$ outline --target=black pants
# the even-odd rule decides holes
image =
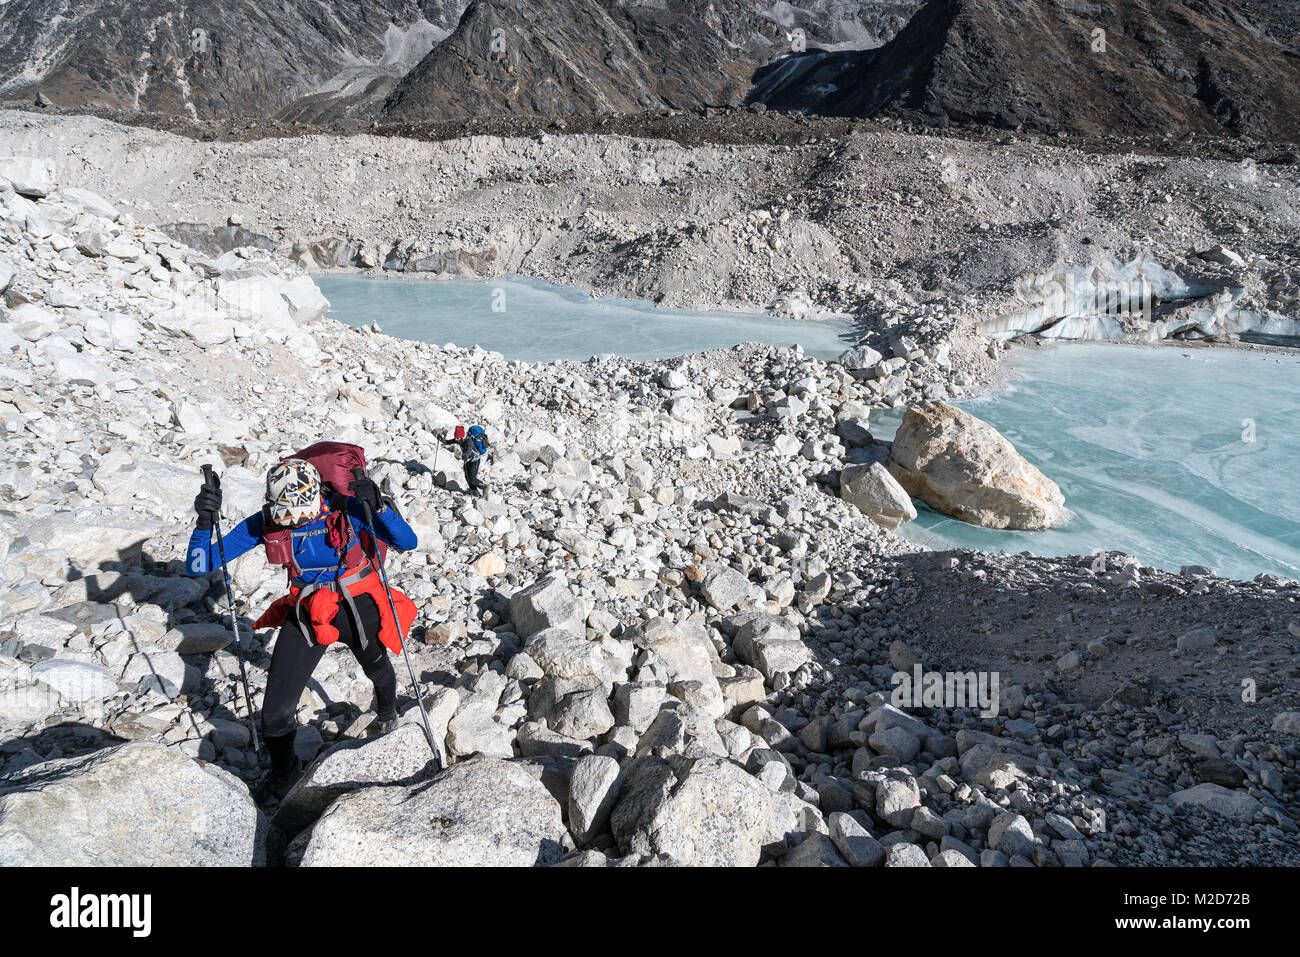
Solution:
[[[482,460],[480,457],[464,462],[464,472],[467,483],[467,491],[478,491],[487,487],[485,483],[481,482],[478,478],[478,473]]]
[[[300,697],[312,673],[326,651],[326,647],[303,633],[296,619],[291,615],[281,628],[273,653],[262,710],[262,727],[272,761],[272,772],[285,770],[294,764],[292,745],[296,727],[295,715]],[[364,650],[346,603],[342,602],[332,624],[339,632],[339,640],[347,645],[374,686],[378,718],[385,721],[396,717],[396,675],[385,648],[378,638],[380,615],[375,601],[367,594],[355,599],[363,633],[367,639]]]

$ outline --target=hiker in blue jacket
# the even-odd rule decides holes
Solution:
[[[454,438],[441,438],[442,444],[449,447],[459,448],[468,491],[477,496],[482,496],[488,486],[477,477],[483,460],[491,455],[490,446],[484,428],[479,425],[472,425],[467,430],[462,426],[457,426]]]
[[[290,590],[254,623],[254,628],[279,626],[262,705],[262,726],[272,771],[257,792],[260,800],[283,798],[301,766],[294,752],[297,707],[303,690],[329,644],[340,640],[349,648],[374,686],[377,718],[372,729],[381,733],[396,727],[396,675],[384,648],[401,653],[401,637],[410,622],[395,622],[361,540],[366,533],[363,503],[370,505],[377,541],[402,552],[416,547],[417,538],[392,501],[382,496],[376,483],[365,477],[351,483],[350,495],[326,495],[318,470],[305,460],[287,459],[268,471],[266,505],[223,535],[227,563],[259,546],[265,546],[268,562],[287,568]],[[204,485],[195,500],[196,522],[187,549],[186,572],[201,576],[221,566],[221,557],[210,531],[221,515],[221,487]],[[414,618],[415,607],[394,588],[399,617]]]

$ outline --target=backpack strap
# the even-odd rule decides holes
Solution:
[[[265,553],[268,563],[286,568],[290,578],[298,577],[300,570],[294,557],[292,529],[279,527],[271,518],[268,504],[262,507],[262,521],[263,529],[262,536]]]

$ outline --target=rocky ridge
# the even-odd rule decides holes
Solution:
[[[1027,137],[978,142],[865,128],[796,146],[680,145],[667,141],[584,134],[519,138],[471,137],[431,143],[365,135],[340,139],[322,136],[211,144],[93,119],[0,112],[0,140],[13,155],[61,155],[61,142],[74,143],[55,167],[152,222],[224,224],[231,217],[310,269],[361,269],[384,275],[480,278],[516,273],[672,306],[761,310],[792,317],[853,316],[868,345],[892,359],[947,345],[957,387],[988,380],[1002,342],[1019,335],[1228,339],[1257,330],[1297,335],[1296,166],[1273,153],[1239,161],[1127,154],[1100,155]]]
[[[839,496],[843,470],[884,460],[869,416],[901,396],[875,387],[884,358],[865,349],[829,365],[792,350],[752,346],[658,362],[521,363],[478,349],[401,342],[333,322],[313,281],[278,253],[243,247],[214,258],[187,247],[35,159],[6,161],[0,199],[0,424],[3,428],[0,631],[0,862],[33,863],[65,843],[123,863],[208,859],[214,825],[232,834],[217,862],[345,865],[414,848],[420,863],[1037,866],[1186,861],[1295,863],[1297,760],[1294,655],[1296,583],[1268,577],[1236,584],[1194,567],[1174,576],[1112,555],[1107,561],[916,553]],[[398,732],[367,741],[371,689],[346,651],[330,651],[300,704],[297,752],[313,765],[273,818],[227,794],[262,771],[249,740],[221,582],[180,576],[200,464],[220,462],[229,522],[256,508],[266,467],[323,434],[366,445],[379,478],[419,532],[420,548],[393,559],[389,574],[420,606],[423,625],[410,644],[447,770],[434,773],[408,699]],[[172,782],[193,758],[209,768],[184,772],[189,800],[158,808],[132,797],[133,827],[167,831],[167,846],[101,833],[90,818],[51,838],[47,790],[93,796],[102,781]],[[1000,711],[890,704],[893,676],[918,666],[1007,671]],[[437,436],[465,419],[484,422],[497,449],[486,500],[466,499]],[[232,567],[244,626],[283,586],[258,552]],[[1166,644],[1157,633],[1123,643],[1097,627],[1122,612],[1190,626]],[[1172,663],[1204,682],[1201,697],[1126,679]],[[1061,628],[1017,626],[1022,594],[1088,644],[1060,650]],[[259,699],[275,633],[254,634],[247,656]],[[1232,705],[1241,669],[1257,677],[1257,698]],[[329,411],[303,410],[303,395],[321,396]]]

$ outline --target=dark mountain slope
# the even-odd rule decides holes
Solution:
[[[749,98],[773,107],[847,116],[871,116],[886,112],[943,124],[971,123],[1084,133],[1247,135],[1263,139],[1300,140],[1300,59],[1294,46],[1294,14],[1278,6],[1208,0],[1132,0],[1114,5],[1073,0],[931,0],[893,41],[875,51],[809,52],[761,69]]]
[[[332,2],[328,0],[50,0],[11,0],[0,6],[0,99],[30,99],[40,92],[56,105],[71,108],[92,106],[202,117],[265,116],[326,86],[343,87],[355,72],[388,73],[394,82],[455,25],[466,0],[366,0],[362,2]]]
[[[502,114],[556,116],[589,113],[625,113],[654,108],[736,104],[744,100],[760,49],[772,42],[760,38],[773,25],[736,4],[703,4],[690,0],[670,0],[658,5],[626,5],[606,0],[556,0],[543,6],[511,0],[477,0],[470,4],[453,35],[434,49],[397,87],[384,108],[390,119],[425,120]]]

